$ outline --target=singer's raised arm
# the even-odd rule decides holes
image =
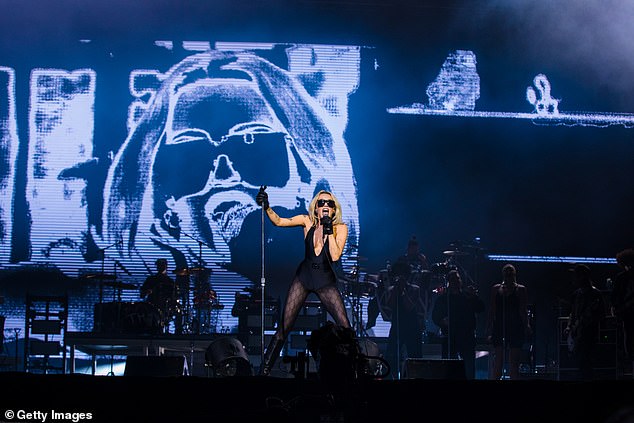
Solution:
[[[304,226],[306,228],[310,227],[311,223],[309,217],[306,215],[296,215],[292,217],[288,218],[283,218],[278,215],[272,208],[268,208],[265,212],[269,219],[275,226],[284,227]]]

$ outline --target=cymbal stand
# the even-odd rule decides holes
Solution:
[[[195,277],[194,286],[194,291],[199,290],[202,280],[202,270],[204,269],[203,262],[203,254],[202,249],[203,245],[204,245],[211,249],[211,247],[203,242],[203,241],[194,237],[181,229],[180,232],[181,234],[194,241],[198,244],[198,262],[196,266],[199,271]],[[200,333],[200,321],[198,321],[196,331]],[[189,292],[188,291],[187,298],[188,305],[191,301]],[[195,295],[198,292],[194,292]],[[193,321],[191,325],[193,326]],[[193,327],[192,331],[193,333]]]
[[[353,283],[354,285],[352,292],[353,299],[352,303],[354,324],[356,334],[358,338],[362,338],[368,335],[363,325],[363,308],[361,302],[361,289],[359,281],[360,276],[358,270],[358,264],[355,268]]]
[[[194,354],[194,338],[197,331],[200,335],[200,318],[198,321],[197,330],[193,330],[193,313],[191,313],[191,301],[189,287],[191,286],[188,286],[186,301],[189,318],[188,326],[192,336],[190,347],[190,367],[189,374],[193,376],[193,372]],[[203,266],[203,255],[202,250],[203,244],[211,249],[211,247],[203,242],[203,241],[194,237],[181,229],[180,228],[180,233],[185,236],[198,243],[198,262],[197,267],[199,271],[196,276],[195,289],[199,289],[201,281]],[[192,283],[189,279],[188,283]]]

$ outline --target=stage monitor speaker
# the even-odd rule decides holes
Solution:
[[[125,364],[124,376],[144,376],[171,377],[187,375],[186,365],[184,356],[128,356]]]
[[[466,380],[465,368],[463,360],[451,359],[411,359],[406,359],[404,364],[403,375],[405,379],[423,379],[446,380]]]

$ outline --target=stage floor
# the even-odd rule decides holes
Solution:
[[[83,374],[38,374],[19,372],[0,372],[0,382],[3,386],[2,403],[3,421],[177,422],[303,422],[377,422],[392,423],[414,421],[431,422],[554,422],[581,421],[607,423],[619,413],[633,409],[634,380],[581,382],[542,380],[474,380],[470,381],[414,379],[392,380],[322,380],[252,376],[219,377],[173,376],[95,376]],[[53,410],[57,415],[57,419],[51,419]],[[43,420],[43,413],[48,413],[47,419]]]

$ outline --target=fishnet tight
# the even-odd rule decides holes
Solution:
[[[292,283],[287,294],[286,304],[284,309],[282,326],[276,332],[275,337],[279,339],[285,339],[288,334],[292,329],[299,313],[303,305],[311,291],[304,287],[298,278],[295,278]],[[337,324],[343,327],[347,328],[351,327],[341,295],[338,289],[335,285],[328,285],[316,291],[314,291],[325,308],[328,313],[332,316]]]

